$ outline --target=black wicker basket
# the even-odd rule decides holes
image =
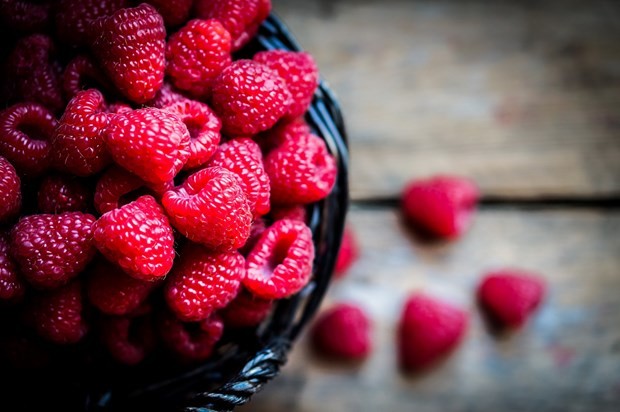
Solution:
[[[225,335],[211,360],[199,366],[185,369],[170,366],[161,369],[157,363],[138,368],[123,368],[94,361],[81,362],[77,365],[61,365],[50,371],[29,371],[17,374],[3,374],[0,386],[4,393],[3,410],[35,410],[48,409],[68,411],[230,411],[236,406],[246,403],[264,384],[277,375],[293,342],[314,314],[322,299],[329,283],[341,241],[348,204],[348,153],[343,120],[337,101],[325,82],[321,81],[306,117],[315,134],[323,138],[330,152],[336,157],[339,177],[329,197],[308,207],[309,225],[313,233],[316,252],[312,279],[304,289],[292,297],[278,302],[269,318],[256,329]],[[253,42],[243,49],[238,57],[250,56],[260,50],[284,49],[297,51],[301,49],[289,31],[276,15],[271,15],[262,25]]]

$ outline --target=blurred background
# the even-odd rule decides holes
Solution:
[[[351,155],[351,206],[348,220],[357,238],[361,254],[344,278],[335,280],[322,307],[345,301],[361,304],[373,320],[373,354],[358,366],[325,361],[310,350],[306,333],[296,345],[282,373],[242,411],[513,411],[616,411],[620,402],[620,2],[608,0],[505,1],[273,0],[274,11],[282,17],[300,42],[315,58],[322,74],[340,98],[349,132]],[[456,242],[428,245],[413,238],[400,220],[397,200],[407,180],[445,172],[472,178],[479,184],[484,198],[471,230]],[[395,348],[395,326],[406,294],[421,289],[469,309],[472,321],[465,340],[446,361],[423,375],[411,377],[398,372]],[[542,307],[524,328],[510,335],[497,337],[487,330],[472,296],[483,271],[500,266],[517,266],[543,273],[550,291]]]

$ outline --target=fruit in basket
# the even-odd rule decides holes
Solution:
[[[311,231],[305,221],[305,206],[327,196],[335,183],[336,163],[323,142],[313,134],[302,117],[317,86],[317,67],[307,53],[286,51],[265,53],[254,60],[231,54],[248,43],[272,7],[268,0],[197,1],[192,12],[188,1],[149,1],[134,7],[129,0],[102,2],[66,0],[51,8],[36,3],[22,15],[6,15],[18,2],[4,2],[0,9],[2,20],[20,27],[14,38],[5,39],[10,49],[2,85],[5,108],[0,114],[0,194],[7,200],[0,208],[0,301],[0,319],[11,317],[11,328],[21,332],[0,337],[0,348],[14,348],[14,342],[27,341],[35,347],[95,345],[121,364],[142,363],[155,348],[164,348],[182,362],[208,359],[226,328],[254,327],[267,317],[277,301],[299,292],[311,279],[315,253]],[[0,353],[0,361],[16,364],[12,349]],[[267,138],[284,135],[276,130],[295,130],[293,138]]]

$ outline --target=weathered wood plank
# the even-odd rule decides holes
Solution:
[[[314,55],[323,73],[340,97],[351,136],[352,168],[352,194],[353,198],[388,197],[398,194],[407,178],[441,172],[452,172],[474,177],[487,195],[529,198],[544,196],[615,196],[620,194],[620,24],[620,1],[573,1],[517,2],[482,0],[462,2],[454,1],[356,0],[324,1],[314,0],[294,1],[274,0],[274,10],[282,16],[305,48]]]
[[[360,411],[575,411],[616,411],[620,398],[620,212],[570,211],[544,211],[485,210],[480,213],[472,230],[459,243],[431,246],[419,244],[403,228],[394,210],[353,210],[349,218],[359,238],[363,254],[345,279],[333,285],[324,304],[347,300],[358,302],[367,309],[374,322],[375,350],[370,358],[358,368],[325,361],[311,354],[305,336],[295,347],[283,373],[241,411],[269,412]],[[394,348],[394,329],[403,299],[408,292],[420,289],[470,308],[471,327],[461,347],[443,364],[421,377],[405,377],[397,369]],[[472,297],[481,272],[486,269],[505,265],[515,265],[543,272],[550,286],[550,294],[541,309],[524,329],[508,337],[498,338],[488,332]]]

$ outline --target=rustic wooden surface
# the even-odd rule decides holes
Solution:
[[[310,351],[306,336],[301,337],[281,375],[240,410],[244,412],[393,411],[439,412],[492,411],[617,411],[620,404],[620,137],[620,1],[516,1],[274,0],[274,10],[282,16],[305,48],[314,55],[323,73],[341,98],[350,134],[352,159],[351,180],[353,204],[348,220],[357,234],[362,254],[345,279],[333,283],[323,306],[351,300],[365,307],[373,320],[375,349],[369,359],[357,367],[323,360]],[[481,186],[485,199],[504,199],[484,202],[471,231],[456,243],[429,245],[418,242],[403,226],[392,203],[375,200],[396,199],[406,179],[438,172],[471,175]],[[465,341],[446,362],[422,376],[406,377],[397,370],[394,348],[394,329],[405,295],[421,289],[469,308],[472,323]],[[527,326],[512,335],[497,337],[487,330],[472,294],[483,270],[513,265],[541,272],[549,283],[549,297]],[[566,202],[548,202],[559,197]]]

